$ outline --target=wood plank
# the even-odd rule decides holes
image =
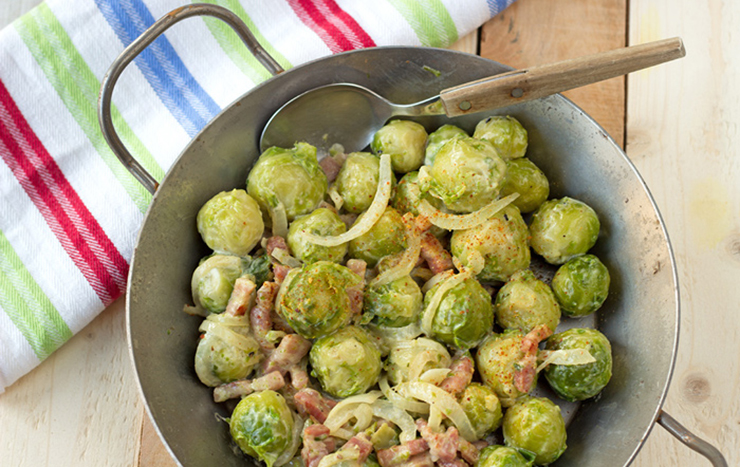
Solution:
[[[480,47],[481,56],[518,68],[528,67],[624,47],[626,36],[627,0],[607,0],[596,2],[589,0],[520,0],[483,26]],[[621,146],[624,142],[624,122],[625,78],[619,77],[562,93],[596,120]]]
[[[681,295],[681,336],[673,379],[665,406],[666,411],[700,437],[720,448],[730,465],[740,465],[740,366],[737,361],[740,331],[737,315],[740,301],[740,195],[740,150],[737,143],[740,130],[740,98],[738,61],[740,44],[735,34],[740,16],[740,2],[676,0],[631,0],[629,42],[634,43],[680,35],[686,44],[687,56],[682,60],[631,75],[628,80],[627,152],[648,184],[666,223],[676,257]],[[634,466],[672,465],[685,466],[710,465],[703,458],[674,440],[663,429],[655,428]]]

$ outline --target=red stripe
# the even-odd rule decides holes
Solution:
[[[122,293],[125,288],[128,264],[81,200],[58,166],[25,120],[3,83],[0,80],[0,155],[43,217],[55,236],[106,307]]]
[[[359,25],[353,17],[346,12],[337,4],[335,0],[319,0],[320,3],[319,8],[327,18],[334,19],[335,24],[340,28],[349,39],[355,49],[374,47],[377,45],[366,31]]]
[[[350,40],[331,22],[320,12],[313,0],[288,0],[289,4],[301,21],[315,32],[325,43],[332,53],[336,53],[355,49]]]

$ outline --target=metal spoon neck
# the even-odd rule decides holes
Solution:
[[[404,105],[397,105],[394,107],[393,116],[405,116],[414,117],[440,115],[444,115],[445,111],[440,96],[437,95],[416,103]]]

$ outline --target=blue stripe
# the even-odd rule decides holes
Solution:
[[[135,62],[162,102],[191,137],[198,133],[210,119],[219,113],[221,109],[205,91],[190,73],[166,37],[162,36],[155,41],[136,58]],[[97,6],[123,45],[127,46],[156,21],[142,0],[94,0]]]
[[[487,4],[489,9],[490,16],[493,17],[514,3],[515,0],[487,0]]]

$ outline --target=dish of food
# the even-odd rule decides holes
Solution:
[[[609,270],[590,252],[601,230],[598,215],[586,203],[567,196],[550,200],[547,176],[526,157],[527,132],[514,117],[491,117],[481,120],[472,134],[448,124],[429,134],[419,123],[393,120],[376,134],[370,152],[347,154],[337,145],[319,162],[315,148],[304,143],[264,151],[248,175],[246,187],[215,195],[199,210],[196,227],[213,254],[203,259],[191,278],[193,305],[185,306],[188,313],[205,317],[194,361],[197,378],[212,389],[215,402],[238,401],[228,421],[233,440],[242,452],[271,466],[408,465],[548,465],[566,450],[565,422],[556,403],[530,393],[543,378],[562,401],[580,401],[596,396],[611,378],[612,358],[609,340],[597,330],[577,327],[557,333],[561,317],[585,317],[602,307],[609,290]],[[552,265],[553,281],[529,270],[534,258]]]

